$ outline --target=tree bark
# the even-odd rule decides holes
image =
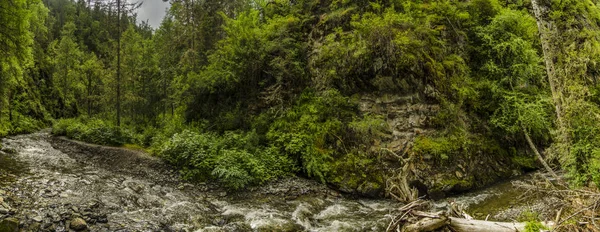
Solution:
[[[425,217],[415,223],[409,224],[402,227],[402,232],[415,232],[436,231],[444,228],[449,225],[452,229],[452,231],[461,232],[471,232],[475,231],[480,232],[518,232],[525,231],[526,223],[512,222],[500,222],[477,220],[452,217],[446,217],[442,215],[434,217]],[[551,223],[541,223],[546,227],[550,228],[554,226],[554,223],[550,222]]]
[[[450,217],[450,225],[455,231],[460,232],[469,232],[473,231],[484,232],[513,232],[526,231],[525,229],[526,223],[510,222],[499,222],[476,220],[472,220],[460,218],[456,218]],[[547,227],[553,226],[548,223],[543,225]]]
[[[540,39],[542,47],[546,69],[548,77],[549,84],[551,88],[552,96],[559,125],[564,128],[563,115],[563,110],[562,97],[561,90],[558,83],[561,83],[556,75],[555,68],[554,60],[555,56],[552,51],[553,49],[551,45],[551,37],[549,36],[551,25],[550,23],[544,20],[542,11],[544,8],[539,2],[539,0],[531,0],[532,6],[540,35]]]
[[[120,52],[121,40],[121,0],[117,0],[117,17],[118,37],[117,42],[118,40],[117,53],[117,100],[116,104],[117,122],[117,126],[120,127],[121,123],[121,72],[120,68],[121,64],[121,56]]]
[[[430,231],[434,231],[446,226],[449,220],[445,217],[441,217],[439,218],[424,218],[419,221],[416,223],[405,226],[402,231],[405,232],[409,232]]]
[[[87,108],[88,116],[91,116],[91,75],[89,70],[87,74],[88,75],[88,79],[87,94]]]
[[[533,151],[538,159],[542,164],[547,171],[557,180],[562,183],[563,183],[562,179],[557,175],[547,163],[537,149],[531,138],[528,133],[526,129],[523,126],[523,132],[528,143],[530,147]]]

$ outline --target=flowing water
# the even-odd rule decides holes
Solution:
[[[192,184],[179,180],[177,173],[159,160],[139,152],[83,144],[52,137],[46,131],[32,134],[11,137],[3,140],[4,152],[0,152],[0,221],[6,218],[17,218],[23,231],[69,231],[71,221],[77,217],[85,220],[90,231],[384,231],[388,225],[391,217],[400,204],[387,200],[352,199],[344,196],[317,183],[299,178],[290,178],[235,194],[229,194],[213,184]],[[516,191],[508,181],[498,186],[470,194],[436,202],[434,206],[442,210],[448,207],[449,202],[456,202],[465,206],[466,211],[482,216],[488,214],[501,215],[514,203],[507,199],[515,199]],[[491,206],[492,202],[498,202],[499,206]]]

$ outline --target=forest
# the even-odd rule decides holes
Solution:
[[[439,198],[489,185],[512,175],[537,170],[547,171],[570,189],[590,189],[597,192],[600,185],[600,31],[600,0],[232,0],[228,1],[170,0],[171,7],[157,29],[137,20],[135,12],[139,4],[118,0],[1,0],[0,8],[0,137],[31,133],[52,126],[52,134],[90,143],[145,151],[173,165],[184,179],[196,182],[214,181],[230,191],[238,191],[290,176],[309,178],[346,193],[371,197],[386,197],[409,203],[423,195]]]

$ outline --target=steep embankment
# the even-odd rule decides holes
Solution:
[[[370,173],[376,177],[360,177],[356,178],[348,177],[339,183],[338,187],[343,191],[366,195],[370,195],[374,192],[383,193],[385,187],[385,192],[392,196],[401,200],[408,200],[416,195],[430,197],[435,199],[480,188],[521,174],[532,167],[526,167],[519,161],[525,159],[528,163],[532,158],[523,153],[523,157],[508,155],[504,148],[500,148],[497,142],[480,134],[468,133],[467,144],[452,144],[464,141],[457,141],[445,134],[444,127],[435,124],[436,119],[443,113],[439,104],[418,94],[409,95],[361,95],[359,106],[362,114],[377,115],[383,118],[388,129],[387,133],[379,136],[377,140],[373,142],[369,152],[377,155],[377,162],[372,163],[372,168],[379,171]],[[377,191],[366,189],[364,187],[352,188],[357,181],[360,187],[374,179],[381,179],[385,181]]]

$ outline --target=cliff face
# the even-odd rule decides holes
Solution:
[[[361,95],[359,104],[360,110],[363,114],[383,116],[389,130],[371,145],[370,153],[377,155],[377,162],[372,163],[372,171],[368,172],[371,176],[364,176],[358,180],[348,177],[336,184],[342,191],[363,195],[374,196],[380,196],[384,194],[403,200],[426,195],[432,198],[439,198],[492,184],[520,174],[529,167],[525,167],[523,159],[530,161],[527,156],[508,155],[507,151],[499,146],[497,142],[476,134],[470,135],[475,141],[466,145],[457,146],[459,150],[437,149],[428,150],[423,148],[427,142],[422,142],[440,137],[443,132],[433,122],[441,111],[441,105],[433,101],[427,100],[422,95],[416,94],[408,95]],[[360,184],[348,184],[351,182]]]

